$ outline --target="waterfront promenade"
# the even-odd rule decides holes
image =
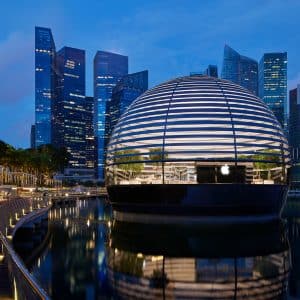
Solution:
[[[49,299],[49,297],[37,281],[26,268],[23,262],[15,252],[12,243],[13,237],[16,232],[23,224],[38,220],[40,222],[42,218],[52,206],[68,204],[68,202],[72,202],[85,197],[96,197],[101,195],[105,195],[105,190],[101,189],[91,189],[83,193],[76,193],[69,190],[62,190],[51,193],[34,193],[29,197],[12,197],[0,202],[0,299],[29,299]]]
[[[45,213],[51,206],[51,199],[48,197],[43,197],[42,194],[34,194],[33,198],[28,198],[14,197],[0,203],[0,242],[1,246],[0,251],[0,275],[1,279],[0,286],[0,297],[4,297],[8,299],[12,296],[18,299],[23,299],[27,298],[34,299],[48,299],[47,293],[41,288],[39,284],[26,268],[22,261],[13,249],[12,242],[13,237],[17,229],[25,223]]]

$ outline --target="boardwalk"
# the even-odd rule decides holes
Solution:
[[[46,293],[40,288],[38,284],[26,268],[21,260],[13,249],[11,242],[16,229],[20,226],[27,220],[34,218],[38,215],[45,212],[51,207],[51,203],[48,198],[44,198],[39,195],[31,199],[27,198],[14,198],[1,202],[0,207],[0,276],[1,280],[0,285],[0,299],[12,299],[12,286],[13,285],[18,287],[19,297],[23,299],[23,298],[27,297],[31,299],[47,299],[48,297]]]
[[[39,284],[26,268],[22,261],[15,252],[11,243],[13,237],[16,230],[23,224],[32,220],[43,214],[53,206],[59,203],[70,203],[75,202],[82,198],[103,196],[107,195],[104,189],[97,189],[81,193],[72,193],[72,191],[64,191],[63,193],[49,194],[35,193],[32,197],[28,198],[15,197],[5,201],[0,201],[0,288],[0,299],[12,299],[13,294],[12,290],[18,290],[18,299],[49,299],[47,293],[41,288]]]

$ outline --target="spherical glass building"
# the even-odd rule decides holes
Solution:
[[[133,102],[120,119],[113,132],[108,146],[106,177],[110,198],[118,215],[124,217],[124,213],[134,213],[178,215],[178,214],[215,216],[222,215],[244,215],[276,216],[280,211],[285,197],[289,159],[288,144],[281,127],[274,115],[262,101],[247,90],[229,81],[205,76],[189,76],[174,79],[161,84],[147,91]]]

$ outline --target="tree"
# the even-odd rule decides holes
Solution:
[[[67,166],[70,156],[66,149],[64,148],[57,149],[51,145],[43,145],[35,149],[16,149],[4,142],[0,140],[0,164],[7,167],[12,171],[17,172],[21,172],[35,174],[38,180],[38,184],[43,185],[46,177],[50,178],[58,171],[62,171],[65,166]]]
[[[278,151],[270,149],[263,149],[265,150],[261,150],[259,154],[248,155],[240,155],[239,154],[238,159],[244,160],[248,160],[253,161],[255,170],[256,169],[260,169],[267,170],[273,168],[278,167],[278,165],[281,161],[280,153]]]
[[[115,159],[114,157],[115,164],[117,164],[119,168],[125,171],[128,171],[133,174],[140,174],[144,167],[142,158],[138,151],[129,149],[126,150],[122,150],[115,152]]]
[[[163,148],[157,147],[159,148],[150,148],[149,151],[149,159],[157,164],[158,164],[162,162],[168,158],[168,154],[164,151],[163,152]]]

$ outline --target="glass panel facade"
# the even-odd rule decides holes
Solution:
[[[57,98],[53,106],[53,129],[52,131],[53,145],[57,147],[65,147],[70,154],[69,165],[70,168],[86,168],[86,108],[85,85],[85,51],[78,49],[68,47],[64,47],[56,54],[57,88]]]
[[[134,100],[148,89],[148,71],[142,71],[124,76],[117,84],[114,88],[112,92],[112,98],[108,105],[109,117],[108,124],[109,122],[108,132],[108,136],[110,137],[113,129],[117,123],[120,117]]]
[[[55,74],[54,70],[55,64],[55,46],[51,30],[47,28],[37,27],[35,29],[35,143],[35,147],[42,145],[51,143],[51,107],[55,97]]]
[[[86,140],[86,164],[87,168],[94,170],[95,166],[95,147],[94,130],[93,126],[94,108],[94,98],[92,97],[86,97],[85,104],[85,110],[86,110],[84,115],[85,117],[86,130],[85,134]]]
[[[286,52],[282,53],[268,53],[264,54],[260,61],[259,66],[259,96],[268,106],[273,112],[283,127],[286,128],[287,124],[287,53]]]
[[[228,81],[202,76],[192,76],[175,79],[157,86],[147,91],[132,103],[122,116],[115,127],[108,147],[107,158],[107,179],[109,184],[152,183],[219,183],[228,182],[251,183],[278,183],[285,182],[286,174],[286,165],[289,161],[288,145],[278,121],[265,104],[258,98],[245,89]]]
[[[113,53],[102,51],[98,51],[94,58],[94,102],[95,100],[94,109],[94,122],[96,145],[96,171],[99,179],[104,179],[104,170],[106,151],[106,147],[108,142],[109,132],[109,117],[108,104],[111,100],[113,87],[114,88],[117,83],[123,76],[128,74],[128,58],[129,57]]]
[[[240,55],[240,54],[231,48],[227,45],[225,45],[224,50],[224,56],[222,74],[222,78],[229,80],[247,89],[255,95],[258,95],[258,65],[257,61],[245,56]]]
[[[299,149],[300,147],[300,85],[298,85],[296,89],[290,90],[289,95],[289,143],[292,149],[292,156],[294,164],[291,169],[291,183],[293,188],[299,188],[300,184],[300,159],[299,161],[300,153]]]
[[[217,65],[208,65],[207,69],[206,70],[206,75],[213,77],[218,78],[218,70]]]

